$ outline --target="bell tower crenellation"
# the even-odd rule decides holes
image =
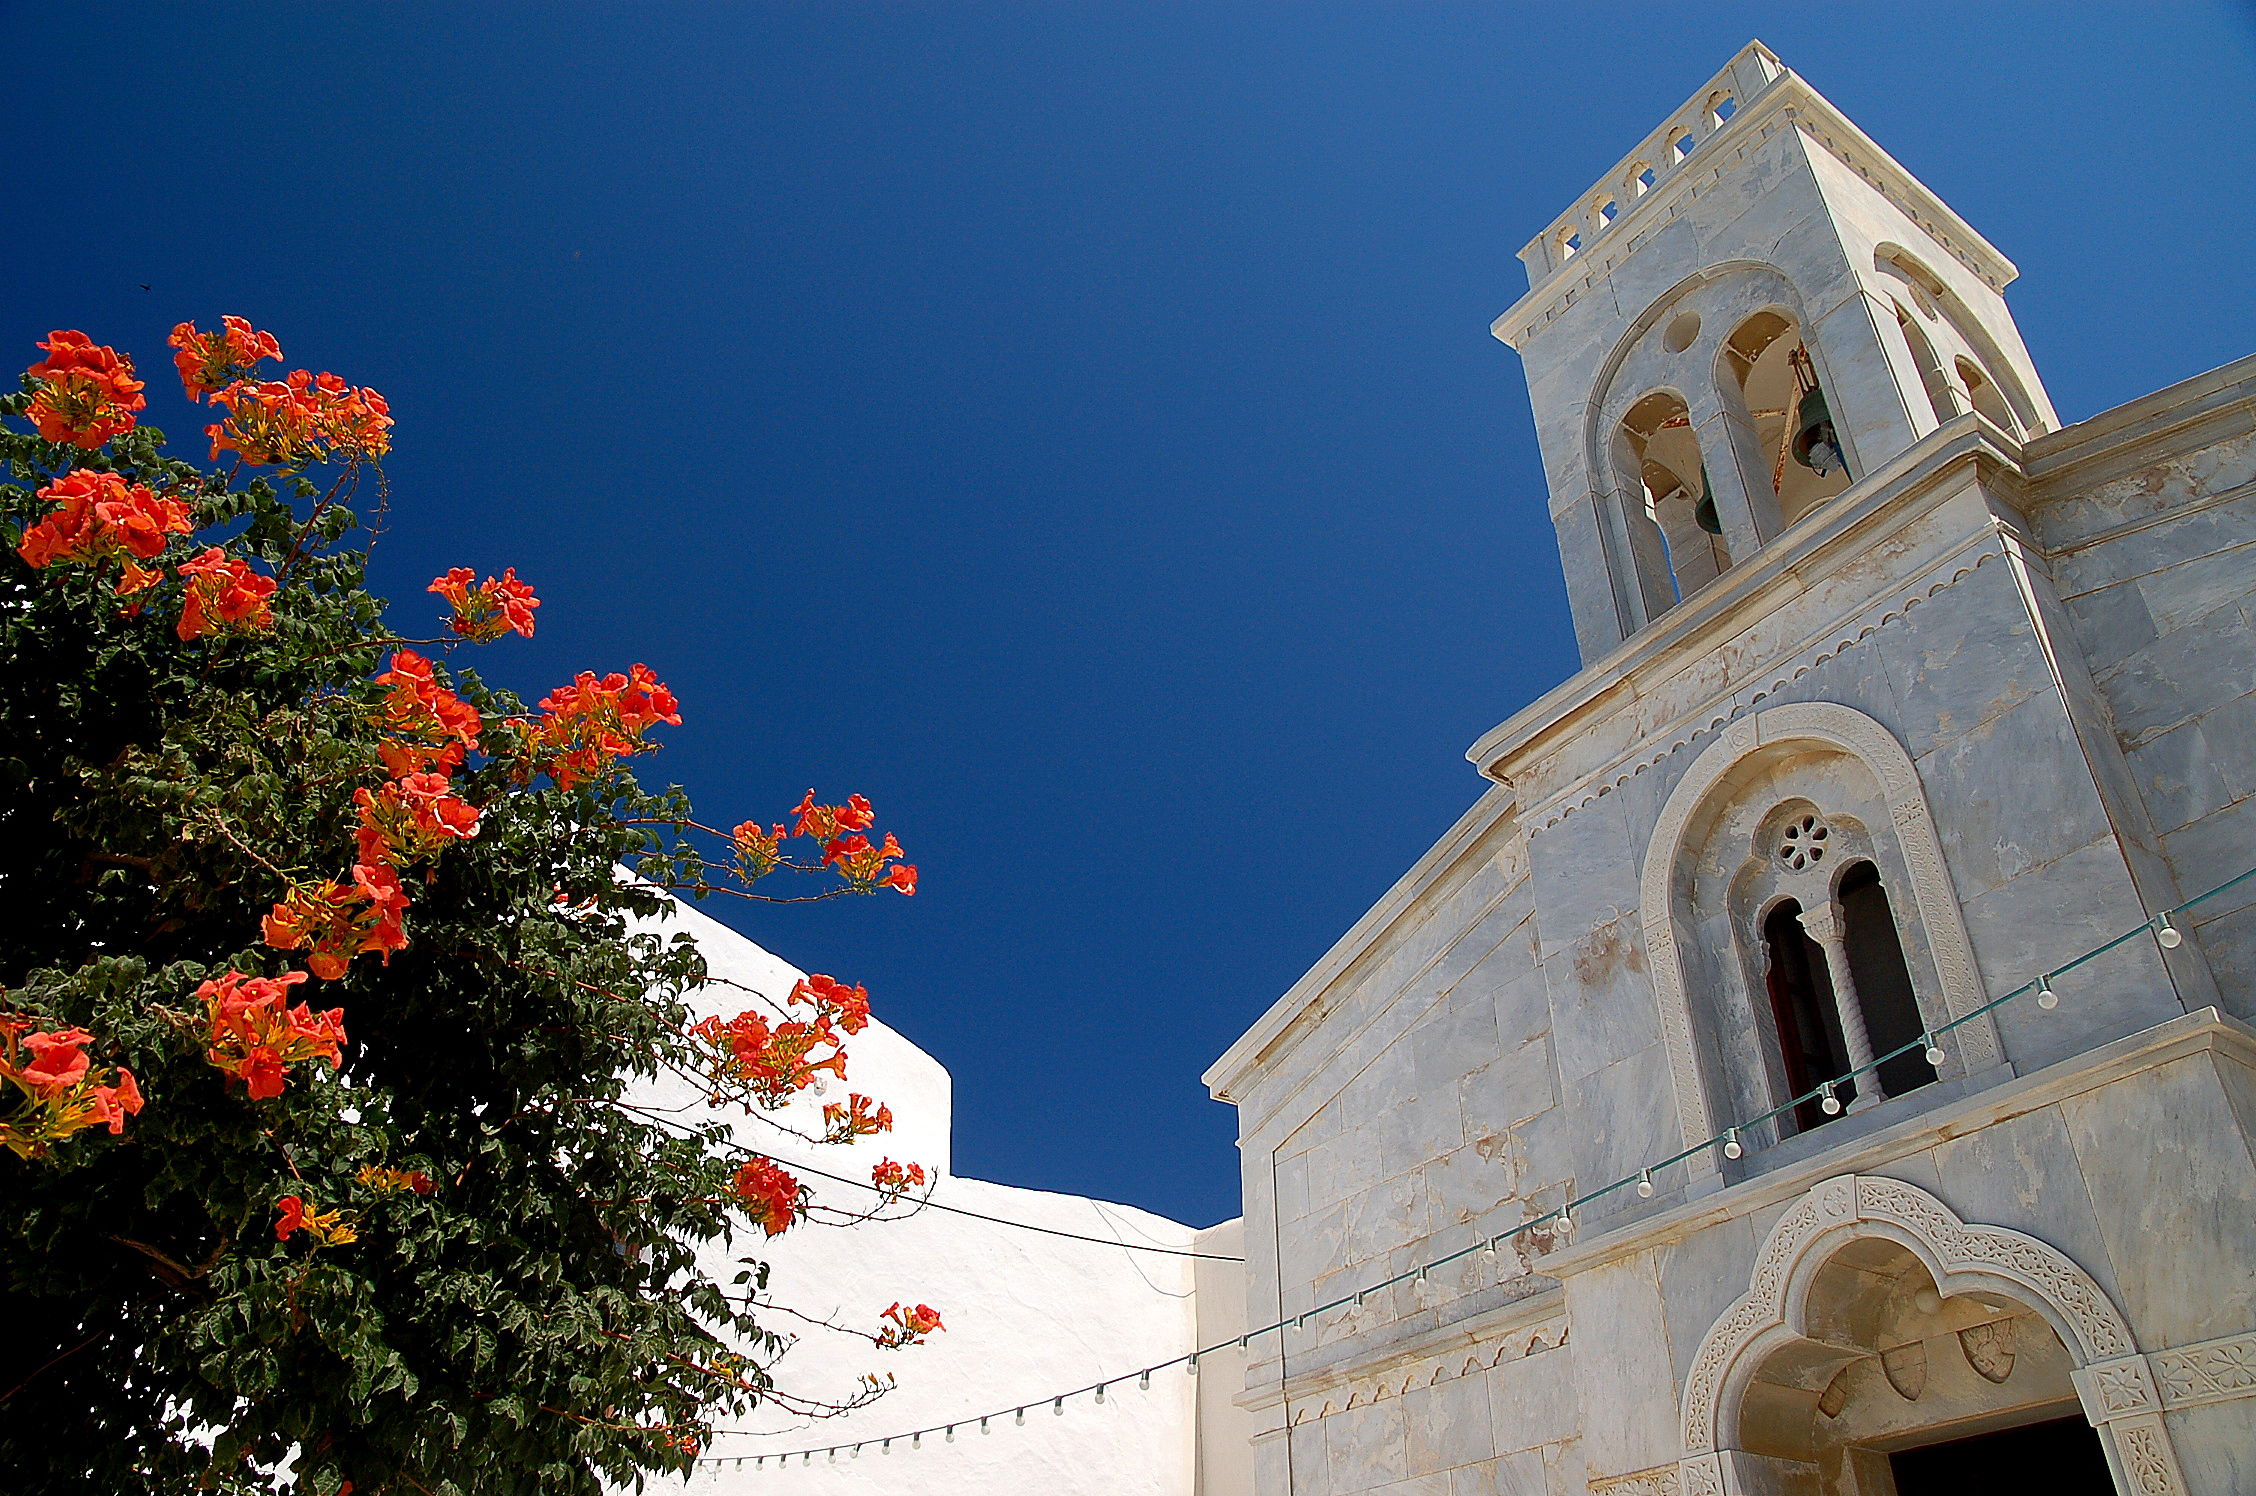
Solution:
[[[1580,649],[1587,664],[1751,560],[1781,534],[1942,424],[1974,411],[2015,443],[2058,424],[2001,295],[2015,267],[1761,43],[1752,42],[1520,252],[1531,288],[1491,329],[1524,357]]]

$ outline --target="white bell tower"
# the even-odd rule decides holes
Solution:
[[[1491,329],[1524,357],[1580,652],[1589,665],[1843,491],[1873,476],[1940,423],[1975,410],[2013,444],[2058,423],[2002,297],[2015,267],[1762,44],[1753,42],[1522,252],[1531,288]]]

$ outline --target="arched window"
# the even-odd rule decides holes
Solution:
[[[1660,531],[1673,593],[1677,601],[1690,596],[1731,566],[1697,436],[1692,430],[1686,403],[1675,394],[1659,390],[1636,401],[1622,419],[1621,433],[1645,514]]]
[[[1723,343],[1722,360],[1755,432],[1758,446],[1771,459],[1767,477],[1777,498],[1782,522],[1790,524],[1819,503],[1847,488],[1852,480],[1832,411],[1796,321],[1780,311],[1761,311],[1746,319]]]
[[[1980,318],[1931,270],[1898,245],[1882,245],[1875,253],[1876,268],[1900,282],[1920,313],[1935,329],[1931,339],[1939,349],[1941,366],[1956,371],[1965,396],[1972,397],[1973,406],[2009,434],[2040,433],[2046,429],[2045,420],[2010,358],[1983,326]],[[1957,403],[1954,414],[1965,407]]]
[[[1919,374],[1926,396],[1938,423],[1946,423],[1961,412],[1958,402],[1932,344],[1914,318],[1898,303],[1891,303],[1898,324]]]
[[[1768,997],[1789,1096],[1803,1096],[1851,1068],[1824,951],[1802,926],[1802,906],[1790,897],[1776,905],[1763,920],[1762,932],[1766,949]],[[1831,1119],[1816,1098],[1802,1102],[1792,1113],[1797,1131],[1807,1131]],[[1855,1095],[1852,1081],[1837,1091],[1844,1104]]]
[[[1920,1039],[1925,1030],[1891,904],[1876,866],[1868,860],[1853,863],[1841,877],[1835,894],[1841,913],[1841,939],[1849,974],[1874,1054],[1883,1055]],[[1928,1084],[1938,1077],[1921,1047],[1880,1063],[1878,1071],[1881,1092],[1892,1097]]]
[[[1962,356],[1956,362],[1957,372],[1975,409],[2007,434],[2018,437],[2022,429],[1996,388],[1973,359]]]

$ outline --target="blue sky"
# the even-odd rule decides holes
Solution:
[[[399,420],[394,516],[376,579],[410,617],[439,569],[516,565],[545,598],[538,637],[485,652],[488,675],[535,694],[583,669],[649,662],[686,706],[646,778],[678,778],[712,820],[778,819],[806,787],[867,793],[925,871],[919,897],[715,912],[795,963],[867,983],[880,1012],[954,1071],[959,1171],[1128,1201],[1201,1224],[1235,1213],[1234,1121],[1196,1078],[1478,795],[1464,747],[1574,667],[1519,365],[1485,327],[1525,286],[1514,252],[1749,39],[1759,35],[2022,267],[2009,299],[2063,418],[2074,420],[2255,350],[2256,22],[2245,5],[1200,5],[27,6],[0,11],[18,224],[0,297],[0,347],[73,326],[133,351],[153,377],[151,419],[196,449],[161,346],[173,321],[236,312],[276,331],[291,359],[383,390]]]

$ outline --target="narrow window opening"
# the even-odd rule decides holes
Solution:
[[[1622,428],[1642,491],[1642,509],[1659,531],[1670,594],[1677,602],[1696,593],[1732,565],[1700,446],[1683,399],[1660,390],[1638,400],[1623,417]]]
[[[1891,303],[1897,321],[1920,377],[1924,391],[1938,423],[1947,422],[1959,413],[1958,403],[1931,343],[1922,330],[1900,304]]]
[[[1580,252],[1583,246],[1581,235],[1577,232],[1570,232],[1561,239],[1561,260],[1570,259]]]
[[[1823,950],[1800,925],[1801,905],[1790,898],[1777,906],[1764,920],[1763,933],[1768,955],[1767,985],[1788,1094],[1802,1097],[1824,1081],[1842,1076],[1850,1067]],[[1797,1131],[1807,1131],[1831,1120],[1817,1098],[1801,1102],[1791,1113]],[[1844,1081],[1836,1090],[1844,1106],[1855,1094],[1854,1081]]]
[[[1890,902],[1875,865],[1859,861],[1842,876],[1837,893],[1842,919],[1842,944],[1874,1054],[1883,1055],[1920,1039],[1925,1030]],[[1879,1064],[1878,1077],[1883,1094],[1898,1095],[1933,1082],[1938,1074],[1925,1058],[1923,1045]]]
[[[1988,380],[1973,360],[1962,356],[1956,362],[1957,372],[1975,409],[2007,434],[2018,437],[2021,429],[1993,383]]]
[[[1718,127],[1727,122],[1737,113],[1737,105],[1733,96],[1725,93],[1713,102],[1710,112],[1713,121]]]
[[[1674,158],[1680,162],[1690,156],[1696,148],[1697,142],[1692,133],[1686,132],[1675,138],[1672,149]]]
[[[1657,175],[1652,167],[1641,165],[1634,171],[1632,179],[1634,196],[1641,196],[1653,189],[1657,183]]]
[[[1610,226],[1619,215],[1620,209],[1619,202],[1609,197],[1601,202],[1596,213],[1601,226]]]

